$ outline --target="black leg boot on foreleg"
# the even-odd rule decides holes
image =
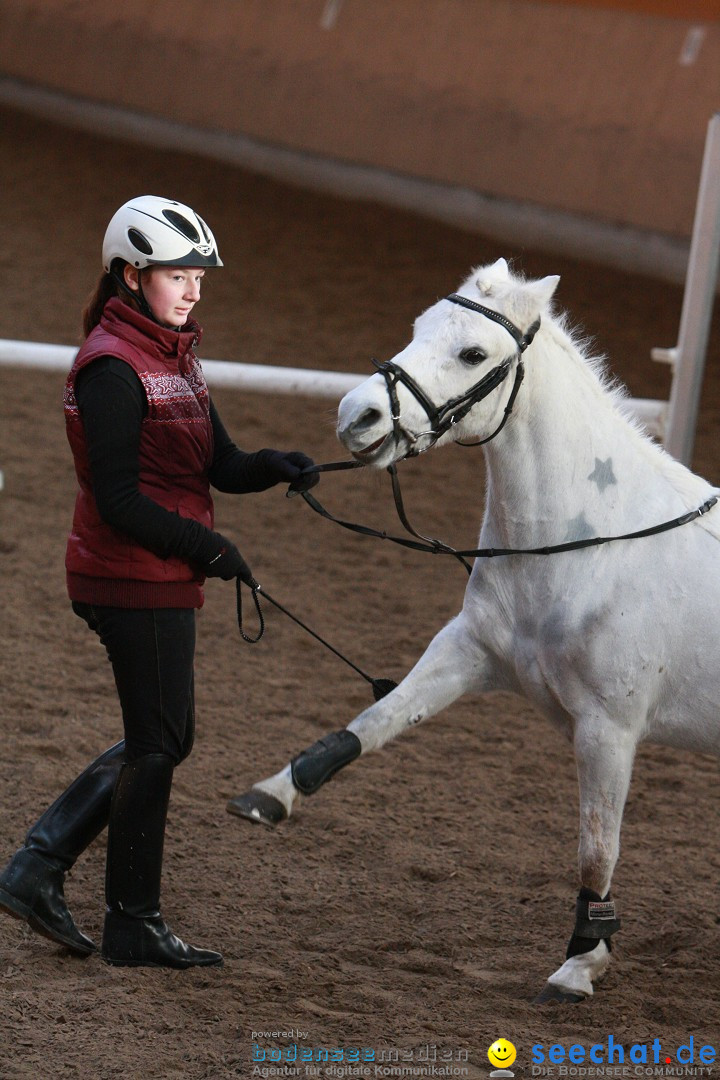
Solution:
[[[27,921],[33,930],[85,957],[96,950],[94,942],[77,928],[64,897],[65,874],[108,823],[113,791],[124,760],[125,742],[121,741],[103,753],[72,783],[44,813],[28,833],[23,847],[19,849],[0,874],[0,908],[17,918]]]
[[[223,963],[220,953],[187,945],[171,932],[160,912],[160,890],[165,827],[174,767],[173,759],[164,754],[148,754],[123,766],[113,798],[109,822],[106,891],[107,906],[101,954],[108,963],[118,966],[143,966],[185,969],[196,966],[215,966]]]

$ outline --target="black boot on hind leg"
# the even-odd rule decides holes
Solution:
[[[66,873],[107,824],[114,787],[123,762],[125,745],[123,740],[109,749],[89,766],[44,813],[28,833],[23,847],[19,849],[0,874],[0,908],[16,918],[26,921],[34,931],[84,957],[97,950],[94,942],[77,928],[64,897],[64,881]]]
[[[113,798],[109,825],[106,888],[107,907],[102,946],[102,957],[114,966],[141,966],[186,969],[191,967],[221,965],[223,961],[220,953],[187,945],[174,935],[162,918],[159,905],[164,836],[174,765],[173,760],[165,754],[149,754],[123,766]]]

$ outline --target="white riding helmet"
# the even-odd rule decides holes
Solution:
[[[222,266],[214,236],[202,218],[186,205],[160,197],[147,195],[131,199],[114,214],[107,228],[103,243],[102,256],[104,270],[109,273],[114,259],[119,258],[139,269],[154,265],[213,267]]]

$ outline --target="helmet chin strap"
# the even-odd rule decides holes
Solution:
[[[137,292],[130,288],[122,275],[113,270],[110,270],[110,275],[116,283],[132,300],[136,302],[142,314],[157,324],[165,329],[177,329],[160,322],[153,312],[145,297],[142,286],[142,276],[143,270],[138,270],[138,290]]]

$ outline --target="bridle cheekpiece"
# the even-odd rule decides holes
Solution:
[[[423,390],[403,368],[391,361],[380,362],[373,360],[373,364],[385,379],[391,407],[394,440],[398,447],[403,439],[411,447],[405,457],[415,456],[430,448],[448,431],[462,420],[476,404],[486,397],[505,380],[516,357],[517,361],[514,384],[500,424],[490,436],[470,445],[481,445],[492,440],[501,431],[510,415],[524,376],[523,353],[531,343],[540,326],[539,317],[524,334],[505,316],[458,294],[454,293],[447,296],[447,300],[478,313],[501,325],[512,337],[516,345],[515,353],[504,360],[463,394],[451,399],[439,406],[435,405]],[[397,388],[398,383],[402,383],[416,399],[428,417],[430,430],[411,435],[402,425]],[[430,440],[423,450],[416,449],[417,440],[430,435]]]

